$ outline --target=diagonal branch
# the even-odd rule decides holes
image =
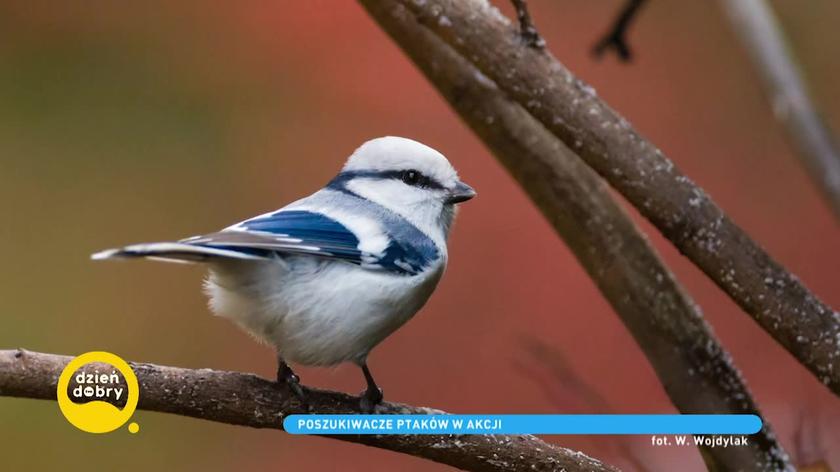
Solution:
[[[840,218],[840,149],[833,135],[819,114],[809,95],[805,82],[801,76],[793,54],[786,46],[785,39],[771,8],[764,0],[719,0],[731,23],[733,31],[740,40],[756,67],[774,111],[774,115],[783,126],[798,151],[798,155],[836,216]]]
[[[624,62],[629,62],[632,58],[632,53],[627,41],[627,32],[631,23],[637,16],[639,9],[646,0],[628,0],[615,20],[610,29],[593,47],[592,52],[596,57],[599,57],[609,50],[614,49],[620,60]]]
[[[402,48],[454,109],[506,167],[569,246],[642,348],[675,406],[683,413],[760,413],[740,375],[704,320],[700,312],[629,217],[610,195],[601,179],[526,111],[444,42],[418,22],[414,16],[395,0],[362,0],[362,4],[380,25]],[[703,448],[704,458],[712,470],[783,470],[789,466],[784,452],[765,421],[765,429],[751,438],[749,448]]]
[[[515,39],[515,32],[510,22],[485,0],[397,0],[422,24],[475,65],[477,69],[524,108],[618,191],[669,240],[723,290],[767,332],[835,393],[840,395],[840,363],[837,358],[840,345],[840,314],[817,298],[801,281],[772,258],[722,211],[701,188],[685,175],[658,149],[596,95],[593,89],[582,82],[546,51],[528,48]],[[437,21],[444,15],[448,22]]]
[[[297,399],[275,383],[250,374],[202,369],[197,370],[137,363],[130,363],[140,383],[141,394],[138,408],[236,425],[263,428],[281,429],[283,418],[288,415],[305,413]],[[512,471],[611,471],[615,469],[581,453],[546,443],[536,437],[527,435],[341,435],[334,438],[420,457],[466,470],[495,472]],[[0,350],[0,396],[7,396],[55,400],[59,374],[72,357],[19,350]],[[306,391],[308,399],[315,412],[325,414],[359,414],[357,398],[345,394],[314,389]],[[443,413],[438,410],[386,402],[376,409],[378,414],[416,414]]]
[[[527,0],[511,0],[516,11],[520,27],[520,35],[527,45],[534,48],[540,49],[545,47],[545,41],[540,35],[534,24],[529,12],[527,4]]]

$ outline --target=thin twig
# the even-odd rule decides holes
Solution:
[[[723,212],[700,187],[684,174],[654,145],[643,137],[622,117],[597,96],[593,89],[579,80],[547,51],[534,51],[513,38],[513,27],[495,8],[483,0],[428,0],[420,3],[409,0],[396,0],[425,26],[471,62],[484,75],[524,108],[618,191],[669,240],[723,290],[767,332],[836,394],[840,394],[840,314],[816,297],[799,279],[771,257]],[[434,20],[444,14],[449,21],[445,26]]]
[[[627,42],[627,34],[629,27],[645,0],[628,0],[617,16],[609,31],[594,45],[592,52],[595,57],[601,57],[603,53],[611,49],[615,51],[621,61],[628,62],[632,60],[632,52]]]
[[[760,413],[738,371],[705,322],[698,308],[686,294],[643,235],[612,197],[601,179],[521,106],[512,100],[489,79],[432,32],[417,22],[417,17],[395,0],[362,0],[362,4],[386,32],[397,42],[460,116],[482,140],[519,183],[577,257],[643,350],[675,406],[683,413]],[[784,452],[765,421],[765,430],[752,437],[749,448],[704,448],[704,458],[713,470],[785,470],[789,465]]]
[[[731,23],[733,31],[740,40],[756,67],[776,118],[783,126],[796,149],[802,162],[836,216],[840,219],[840,147],[826,124],[821,118],[808,92],[806,84],[800,74],[796,59],[786,44],[784,35],[770,6],[763,0],[719,0]]]
[[[261,428],[282,429],[282,419],[291,414],[305,413],[299,401],[284,388],[278,388],[277,383],[249,374],[201,369],[197,370],[137,363],[131,363],[140,385],[139,409],[181,415],[229,424]],[[546,443],[534,436],[524,435],[339,435],[332,438],[390,450],[423,458],[471,471],[611,471],[615,469],[581,453]],[[71,357],[20,350],[0,350],[0,396],[7,396],[55,400],[58,376]],[[359,414],[358,398],[335,392],[307,389],[307,399],[315,412],[325,414]],[[444,414],[438,410],[387,402],[377,406],[377,414]]]
[[[526,0],[511,0],[515,9],[520,26],[519,33],[525,44],[532,48],[541,49],[545,48],[545,41],[539,34],[533,22],[529,12]]]

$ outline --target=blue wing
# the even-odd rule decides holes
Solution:
[[[270,257],[272,253],[299,254],[308,254],[344,260],[356,264],[370,261],[371,256],[363,254],[358,248],[360,239],[343,225],[322,214],[306,211],[279,211],[266,215],[247,220],[230,229],[216,233],[187,239],[181,242],[192,245],[237,251],[257,257]]]
[[[359,249],[359,236],[337,221],[319,213],[299,210],[281,210],[276,212],[248,220],[221,232],[181,241],[190,244],[219,250],[236,251],[250,257],[270,258],[272,253],[287,254],[307,254],[346,261],[373,270],[383,270],[405,275],[418,274],[439,257],[439,252],[433,242],[425,235],[407,222],[384,221],[383,235],[388,238],[388,245],[379,253],[364,252]]]
[[[439,258],[440,253],[431,239],[405,220],[389,214],[381,214],[377,224],[381,233],[387,240],[387,245],[376,253],[360,251],[360,237],[336,220],[316,212],[297,210],[279,210],[279,211],[247,220],[220,232],[189,238],[176,242],[146,243],[103,251],[93,255],[93,259],[124,258],[150,258],[175,262],[205,262],[219,258],[253,260],[267,260],[283,254],[307,254],[352,263],[371,270],[381,270],[404,275],[414,275],[419,273]]]

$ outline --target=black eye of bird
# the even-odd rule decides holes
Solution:
[[[401,178],[403,182],[409,185],[418,185],[421,181],[423,177],[421,173],[415,170],[408,170],[402,172]]]
[[[408,169],[410,170],[395,171],[389,175],[391,175],[396,177],[406,184],[411,186],[429,189],[443,189],[442,185],[434,179],[425,175],[419,171],[414,169]]]

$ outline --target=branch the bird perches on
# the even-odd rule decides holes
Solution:
[[[140,385],[139,409],[168,413],[235,425],[263,428],[281,429],[283,418],[291,414],[307,413],[294,395],[276,383],[251,374],[203,369],[189,369],[141,363],[130,363]],[[332,438],[389,450],[423,458],[471,471],[501,472],[506,471],[611,471],[615,469],[581,453],[549,444],[531,435],[339,435]],[[59,375],[72,358],[67,356],[19,350],[0,350],[0,396],[55,400]],[[358,398],[342,393],[307,388],[307,401],[314,411],[323,414],[360,414]],[[384,414],[444,414],[440,410],[385,402],[378,406],[376,412]]]

